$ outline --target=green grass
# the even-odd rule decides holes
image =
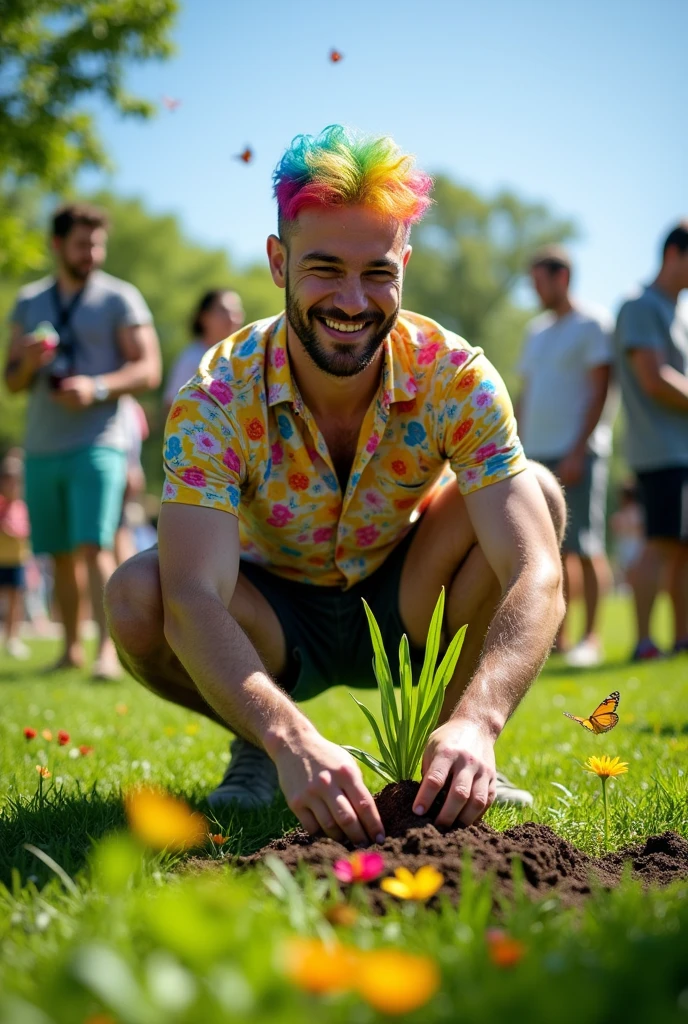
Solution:
[[[159,700],[129,680],[113,686],[87,683],[78,673],[43,679],[37,669],[56,653],[49,643],[36,644],[29,664],[0,663],[0,865],[0,1021],[4,1024],[79,1024],[100,1011],[121,1024],[214,1021],[300,1022],[308,1012],[325,1021],[368,1023],[379,1018],[353,995],[316,1000],[286,984],[279,970],[279,950],[287,934],[327,932],[320,908],[332,897],[308,877],[292,885],[257,874],[241,877],[230,865],[210,877],[180,874],[178,859],[138,855],[119,833],[125,827],[120,790],[145,779],[161,784],[199,807],[222,773],[227,758],[227,735],[212,723]],[[486,958],[484,932],[495,919],[488,882],[465,886],[461,907],[434,912],[405,906],[376,921],[364,914],[345,938],[362,947],[392,946],[433,956],[442,970],[442,991],[408,1020],[502,1022],[521,1016],[535,1022],[688,1021],[688,883],[646,896],[630,882],[613,894],[599,893],[583,912],[562,911],[552,900],[535,906],[519,899],[498,911],[501,924],[525,943],[528,953],[513,971],[498,971]],[[617,754],[629,763],[629,773],[610,787],[612,849],[670,828],[688,837],[688,658],[632,667],[625,662],[632,630],[626,603],[616,600],[607,607],[605,628],[608,662],[602,669],[577,674],[553,657],[501,737],[497,749],[500,768],[535,794],[533,811],[492,809],[487,822],[500,829],[531,816],[593,854],[602,851],[600,784],[580,769],[589,753]],[[305,707],[325,736],[376,752],[370,730],[346,690],[333,690]],[[294,823],[286,806],[234,818],[220,823],[231,840],[220,850],[205,855],[225,858],[256,849]],[[613,688],[621,691],[620,725],[608,736],[590,737],[561,712],[587,713]],[[66,886],[24,844],[44,850],[75,882]],[[71,742],[63,748],[40,738],[43,728],[68,730]],[[91,755],[73,758],[69,752],[84,743],[95,747]],[[39,738],[27,743],[22,735],[26,724],[39,730]],[[40,781],[35,764],[47,764],[53,778]],[[367,690],[364,701],[376,711],[376,694]],[[381,784],[372,773],[365,777],[375,789]]]

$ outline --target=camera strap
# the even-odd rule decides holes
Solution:
[[[85,287],[76,292],[66,305],[62,304],[60,297],[57,281],[51,287],[51,295],[52,303],[57,314],[55,327],[60,339],[59,347],[69,360],[73,361],[76,345],[76,341],[70,321],[83,295]]]

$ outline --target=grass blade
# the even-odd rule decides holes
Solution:
[[[74,882],[64,869],[49,855],[32,844],[24,844],[24,848],[39,859],[50,869],[54,872],[61,881],[67,890],[73,895],[77,896],[80,892]]]

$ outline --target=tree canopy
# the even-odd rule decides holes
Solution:
[[[172,52],[170,32],[178,7],[177,0],[81,0],[77,3],[60,0],[2,0],[0,43],[0,271],[15,273],[41,264],[41,238],[36,228],[23,218],[23,190],[29,185],[38,185],[44,193],[63,193],[73,182],[78,171],[87,166],[107,166],[107,159],[96,129],[94,117],[83,105],[84,100],[102,99],[124,115],[150,117],[156,109],[152,104],[128,93],[124,85],[124,68],[133,62],[166,57]]]

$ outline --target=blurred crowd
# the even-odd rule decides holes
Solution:
[[[113,680],[121,670],[107,628],[102,597],[104,585],[118,564],[155,543],[158,499],[148,493],[140,454],[150,426],[137,396],[158,391],[163,380],[160,352],[151,312],[137,287],[103,272],[109,226],[103,212],[87,204],[72,204],[57,211],[51,224],[56,273],[21,289],[11,316],[11,339],[4,372],[7,388],[28,393],[24,447],[7,452],[0,466],[0,587],[7,654],[18,659],[29,655],[22,634],[49,634],[57,622],[63,648],[54,669],[84,665],[84,622],[95,622],[97,645],[93,677]],[[527,271],[543,312],[527,326],[519,368],[522,385],[514,400],[525,454],[549,467],[564,486],[569,515],[563,553],[568,602],[581,601],[586,609],[582,634],[574,640],[568,613],[556,645],[573,667],[592,667],[603,659],[599,622],[602,600],[613,586],[632,594],[638,632],[631,658],[643,661],[664,655],[650,637],[652,613],[659,592],[667,592],[673,613],[673,652],[688,651],[688,319],[678,297],[688,286],[688,222],[683,222],[663,240],[656,278],[624,302],[615,318],[572,295],[573,261],[565,250],[553,245],[533,254]],[[165,376],[160,413],[164,418],[179,388],[195,373],[204,352],[240,328],[245,320],[240,296],[228,288],[214,288],[203,294],[190,314],[190,341]],[[622,434],[629,475],[609,496],[610,458],[616,437]],[[620,404],[624,409],[623,428],[614,429]]]

